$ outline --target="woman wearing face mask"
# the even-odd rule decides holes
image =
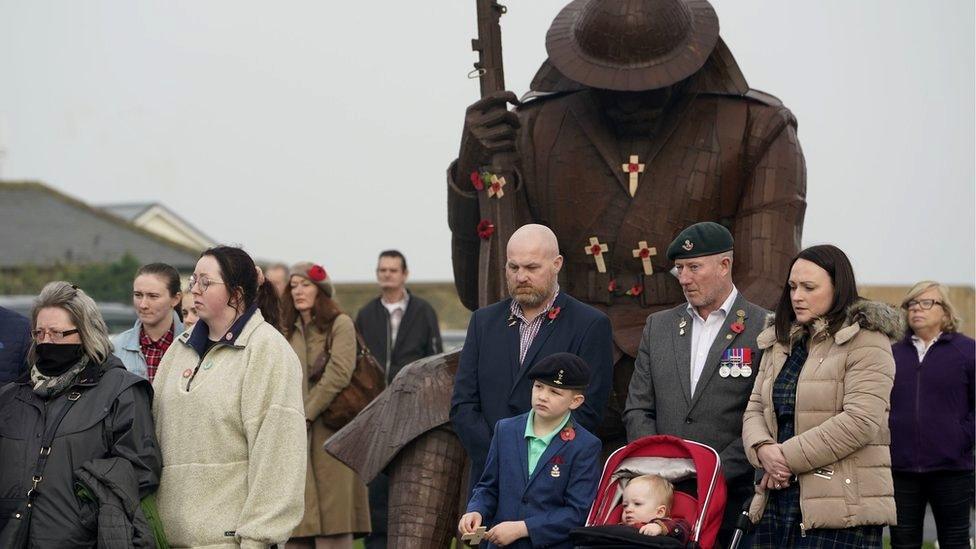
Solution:
[[[901,334],[901,319],[893,307],[859,298],[853,270],[847,256],[835,246],[823,245],[804,249],[794,259],[776,311],[775,322],[756,338],[763,353],[753,392],[743,417],[743,442],[749,461],[763,472],[759,490],[751,505],[750,518],[757,523],[753,548],[804,548],[837,547],[881,548],[883,526],[896,520],[890,467],[888,409],[895,368],[889,341]]]
[[[333,285],[324,268],[310,263],[299,263],[290,268],[288,288],[283,297],[283,324],[284,332],[302,365],[304,381],[305,412],[310,434],[308,469],[306,476],[305,515],[286,547],[290,549],[305,549],[351,548],[353,535],[370,531],[370,525],[366,485],[352,470],[322,450],[322,446],[335,431],[327,426],[320,417],[329,407],[334,398],[350,383],[355,366],[356,352],[356,332],[352,319],[341,311],[333,300]],[[309,378],[309,370],[318,361],[326,362],[315,378]]]
[[[926,505],[932,506],[940,548],[969,547],[970,515],[974,482],[974,412],[976,408],[974,374],[976,347],[974,340],[958,332],[960,321],[945,285],[933,281],[916,283],[903,300],[902,305],[909,328],[901,340],[893,345],[896,369],[890,416],[892,464],[898,517],[897,526],[891,526],[891,545],[893,549],[921,547]]]
[[[133,327],[119,335],[115,341],[115,353],[129,371],[153,381],[158,366],[163,356],[176,337],[183,331],[180,283],[179,273],[174,267],[161,263],[152,263],[142,267],[137,271],[133,286],[133,304],[138,317]]]
[[[0,547],[18,547],[16,529],[26,534],[22,547],[94,547],[97,540],[127,532],[133,539],[114,539],[122,544],[140,546],[152,536],[138,502],[154,492],[159,482],[161,460],[150,413],[151,388],[146,380],[127,371],[113,353],[106,326],[95,302],[81,290],[66,282],[52,282],[44,287],[35,302],[31,318],[33,344],[29,353],[30,371],[21,378],[0,388],[0,532]],[[112,518],[127,522],[110,533],[104,529]],[[123,506],[100,505],[113,498]]]
[[[163,358],[153,384],[154,391],[153,410],[164,463],[157,501],[168,539],[173,547],[262,548],[285,542],[303,515],[307,446],[302,397],[301,365],[289,344],[277,330],[278,300],[270,281],[261,284],[252,258],[240,248],[220,246],[203,251],[188,284],[199,319],[193,330],[180,334]]]

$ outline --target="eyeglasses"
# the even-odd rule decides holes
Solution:
[[[923,310],[929,310],[935,305],[942,305],[942,302],[936,300],[930,299],[924,299],[922,300],[911,300],[904,304],[903,307],[906,311],[907,310],[917,307]]]
[[[202,276],[198,278],[196,275],[191,275],[188,280],[187,292],[189,292],[193,289],[194,285],[199,284],[200,289],[201,293],[206,292],[209,287],[214,284],[224,284],[224,282],[211,280],[207,276]]]
[[[31,336],[36,342],[40,342],[44,340],[46,335],[52,343],[58,343],[68,336],[79,333],[79,329],[71,329],[62,331],[43,329],[36,329],[31,331]]]

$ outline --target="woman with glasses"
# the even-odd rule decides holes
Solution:
[[[175,547],[228,547],[261,548],[285,542],[302,517],[307,446],[302,391],[301,366],[288,341],[277,331],[278,299],[270,282],[259,283],[258,272],[251,257],[240,248],[221,246],[204,251],[187,285],[199,319],[193,330],[180,335],[164,356],[154,381],[153,413],[164,462],[157,502],[170,544]]]
[[[287,289],[283,296],[283,330],[303,366],[305,409],[310,439],[305,498],[305,515],[287,545],[287,549],[316,549],[351,548],[354,534],[370,532],[370,523],[366,485],[351,469],[322,450],[324,442],[336,432],[321,417],[336,397],[352,380],[356,357],[356,332],[352,319],[340,310],[333,298],[333,284],[324,267],[310,263],[299,263],[290,268]]]
[[[975,340],[957,332],[960,320],[950,299],[947,286],[933,281],[923,281],[914,285],[902,301],[908,328],[903,338],[892,346],[896,367],[890,417],[892,465],[897,509],[897,526],[891,526],[892,548],[919,548],[922,543],[922,529],[927,505],[931,505],[941,548],[969,547],[970,515],[974,481],[974,408],[976,408],[974,374]]]
[[[148,381],[127,371],[112,351],[106,325],[95,302],[81,290],[65,281],[48,283],[36,299],[31,316],[32,344],[29,354],[30,371],[17,380],[0,388],[0,545],[4,547],[95,547],[97,540],[119,534],[102,529],[113,509],[99,505],[114,497],[126,504],[126,512],[115,517],[128,522],[117,527],[132,534],[132,539],[115,539],[125,546],[144,546],[151,534],[138,502],[154,492],[159,482],[161,460],[150,413],[151,391]]]
[[[137,272],[133,284],[132,301],[137,314],[137,319],[134,326],[117,337],[115,354],[121,359],[128,370],[147,379],[152,382],[161,359],[173,341],[183,330],[180,279],[178,271],[172,266],[161,263],[153,263],[141,267]]]

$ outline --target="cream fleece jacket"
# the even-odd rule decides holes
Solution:
[[[214,549],[261,548],[286,541],[303,516],[307,447],[300,362],[286,340],[256,311],[237,333],[230,333],[201,358],[189,343],[190,332],[183,332],[165,354],[155,377],[153,411],[163,458],[162,478],[157,496],[158,510],[171,546]]]

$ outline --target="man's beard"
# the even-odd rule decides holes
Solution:
[[[510,283],[509,288],[510,295],[523,309],[528,308],[532,309],[543,305],[552,295],[554,288],[554,284],[550,283],[546,287],[542,288],[525,285],[525,286],[514,285]]]

